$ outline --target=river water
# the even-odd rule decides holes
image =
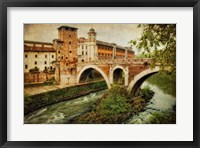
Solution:
[[[145,88],[143,87],[147,86],[156,93],[154,95],[153,97],[145,108],[145,110],[144,112],[140,112],[136,115],[135,115],[126,122],[126,123],[131,124],[143,124],[148,123],[149,119],[151,118],[152,114],[153,113],[158,112],[156,113],[170,112],[174,112],[173,109],[173,107],[176,103],[176,98],[173,96],[169,94],[163,93],[165,92],[158,87],[158,86],[150,84],[151,83],[145,82],[144,82],[141,87],[141,88]]]
[[[94,93],[92,93],[88,95],[71,100],[66,101],[47,106],[29,114],[25,116],[24,123],[27,124],[63,124],[70,123],[70,122],[73,118],[82,114],[88,111],[92,108],[92,105],[107,91],[105,90]],[[145,109],[145,111],[139,113],[130,118],[126,123],[129,124],[143,124],[148,123],[149,118],[151,117],[153,112],[173,111],[171,106],[175,105],[176,101],[175,97],[172,96],[168,94],[166,94],[158,87],[147,82],[143,82],[142,88],[146,86],[149,86],[152,91],[156,92],[154,96],[148,104]]]
[[[66,101],[57,103],[40,109],[25,116],[24,123],[27,124],[62,124],[69,123],[71,119],[84,113],[88,111],[92,108],[92,106],[97,100],[98,99],[102,97],[102,95],[108,90],[104,90],[93,93],[91,93],[88,95],[71,100]]]

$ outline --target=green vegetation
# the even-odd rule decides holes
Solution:
[[[152,99],[154,95],[154,92],[151,90],[150,89],[147,85],[146,88],[145,86],[142,90],[141,88],[140,95],[143,99],[144,99],[146,103],[150,101],[150,99]]]
[[[142,58],[152,58],[153,57],[153,53],[138,53],[140,54],[136,54],[135,57],[135,58],[139,58],[137,59]]]
[[[90,124],[113,124],[122,123],[128,119],[133,111],[132,106],[128,101],[129,97],[128,93],[127,93],[126,89],[118,86],[114,86],[111,90],[107,91],[109,92],[103,96],[96,104],[92,111],[85,114],[79,117],[74,121],[75,123]]]
[[[47,86],[56,84],[55,83],[55,77],[52,77],[52,78],[47,81],[46,80],[43,84],[42,82],[43,85],[41,86]]]
[[[87,124],[119,124],[125,122],[133,113],[134,112],[142,111],[149,100],[150,96],[153,97],[152,92],[151,90],[147,89],[146,90],[142,92],[144,98],[139,97],[137,100],[137,98],[131,99],[126,89],[122,87],[116,85],[106,93],[96,104],[93,108],[91,112],[86,113],[75,119],[74,123]]]
[[[153,68],[158,65],[159,65],[160,69],[159,73],[150,77],[147,81],[152,84],[156,85],[166,93],[171,95],[176,96],[176,24],[146,24],[142,25],[138,25],[138,27],[143,29],[143,31],[141,37],[136,40],[129,41],[131,45],[136,45],[136,49],[137,47],[139,54],[135,57],[140,58],[151,58],[150,67]],[[176,115],[175,113],[169,112],[155,112],[157,113],[153,113],[149,123],[175,123]],[[144,94],[148,99],[148,94],[145,89],[140,92]],[[150,98],[150,93],[149,96]]]
[[[146,80],[150,83],[156,85],[165,92],[165,93],[170,94],[173,96],[176,96],[176,78],[174,75],[173,77],[170,75],[166,73],[158,73],[154,75],[153,75],[149,78]]]
[[[151,90],[150,89],[147,85],[145,88],[140,90],[140,94],[139,96],[134,98],[133,102],[134,110],[135,112],[139,112],[144,111],[144,109],[148,102],[153,98],[154,94],[155,93]]]
[[[35,72],[39,72],[39,68],[35,67],[31,69],[28,71],[34,73]]]
[[[139,112],[144,111],[144,109],[147,104],[145,101],[145,99],[143,99],[140,95],[139,97],[135,97],[133,101],[133,105],[134,109],[135,112]]]
[[[177,113],[168,111],[165,111],[161,112],[156,112],[152,113],[152,115],[148,121],[147,124],[176,124],[176,114]]]
[[[107,84],[103,81],[100,82],[92,83],[78,86],[68,87],[51,91],[35,95],[24,97],[24,113],[26,114],[34,111],[42,107],[59,102],[67,100],[81,96],[93,92],[100,90],[106,89],[107,88]]]
[[[141,36],[138,40],[134,40],[130,41],[131,44],[136,46],[139,52],[148,57],[152,57],[151,65],[149,65],[153,68],[159,63],[161,70],[171,74],[174,75],[176,74],[176,24],[146,24],[144,25],[138,25],[138,27],[142,27],[143,31]]]

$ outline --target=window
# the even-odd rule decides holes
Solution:
[[[28,69],[28,65],[25,65],[25,69]]]
[[[52,58],[54,58],[54,55],[52,55]]]
[[[84,46],[82,46],[82,49],[84,49]]]
[[[63,55],[61,58],[63,59]]]
[[[86,54],[87,56],[87,51]]]
[[[27,58],[27,54],[26,53],[25,58]]]
[[[50,70],[52,70],[52,66],[50,66]]]
[[[60,51],[57,52],[60,53]]]
[[[71,35],[69,35],[69,38],[71,38]]]
[[[84,55],[84,51],[82,51],[82,55]]]
[[[45,61],[44,64],[47,64],[47,61]]]
[[[47,58],[47,55],[45,55],[45,58]]]
[[[68,59],[67,56],[66,59]]]
[[[35,65],[37,65],[37,61],[35,61]]]
[[[86,48],[87,50],[87,45]]]
[[[35,55],[35,58],[37,58],[37,55]]]
[[[69,41],[69,45],[71,45],[71,41]]]
[[[72,53],[72,51],[69,52]]]

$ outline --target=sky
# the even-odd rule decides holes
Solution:
[[[115,43],[122,46],[129,46],[128,42],[131,40],[136,39],[140,36],[142,31],[141,28],[137,28],[137,24],[25,24],[24,27],[24,39],[26,40],[39,41],[48,42],[52,42],[53,39],[57,39],[58,37],[58,32],[57,28],[63,25],[69,25],[67,26],[77,27],[78,29],[77,34],[78,32],[78,37],[83,37],[87,38],[87,34],[90,28],[94,28],[97,33],[97,40],[105,41],[106,42]]]

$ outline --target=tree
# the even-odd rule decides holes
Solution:
[[[136,46],[139,52],[142,52],[142,54],[152,58],[151,64],[150,64],[153,69],[158,63],[159,65],[161,70],[175,75],[176,71],[176,24],[146,24],[144,25],[138,25],[138,27],[142,27],[143,31],[141,37],[137,40],[132,40],[129,42],[133,45],[137,45]]]

